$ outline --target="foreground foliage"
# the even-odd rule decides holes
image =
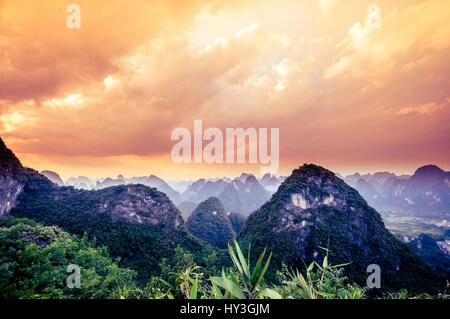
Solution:
[[[133,280],[136,276],[136,272],[132,270],[118,267],[117,260],[113,261],[109,256],[106,247],[95,248],[93,242],[89,242],[86,236],[81,239],[71,235],[54,226],[45,227],[26,219],[15,219],[7,217],[1,221],[0,228],[0,297],[5,298],[113,298],[119,297],[118,286],[134,286]],[[69,274],[66,267],[71,264],[75,264],[80,267],[81,275],[81,289],[67,287],[66,280]]]
[[[268,284],[264,279],[271,257],[271,253],[265,260],[266,250],[262,252],[253,268],[251,267],[250,248],[246,259],[239,245],[235,240],[233,249],[229,244],[229,256],[233,262],[233,266],[221,270],[220,275],[207,276],[208,272],[206,268],[200,267],[195,264],[192,255],[183,251],[180,247],[176,248],[177,262],[175,267],[178,271],[172,272],[166,270],[162,272],[161,277],[154,277],[139,297],[146,298],[164,298],[203,299],[277,299],[281,298],[290,299],[362,299],[371,298],[370,290],[366,287],[361,287],[354,283],[349,283],[348,278],[343,275],[344,269],[348,264],[332,265],[328,262],[328,249],[322,248],[325,252],[325,256],[321,264],[314,262],[307,267],[303,273],[297,269],[291,270],[284,263],[281,270],[277,272],[277,284]],[[376,298],[397,299],[426,299],[430,298],[449,299],[450,295],[444,294],[433,296],[426,294],[412,294],[405,290],[397,292],[381,294]]]
[[[162,259],[160,276],[153,276],[144,284],[136,280],[136,271],[118,266],[119,259],[113,260],[109,257],[107,246],[97,247],[95,240],[89,240],[85,234],[81,239],[69,234],[54,226],[45,227],[30,219],[7,217],[0,220],[0,298],[116,298],[127,299],[131,298],[152,299],[246,299],[275,298],[300,299],[361,299],[370,297],[370,291],[353,283],[349,283],[343,272],[347,264],[333,265],[329,264],[329,250],[324,248],[325,256],[320,264],[314,261],[303,270],[291,269],[284,264],[277,273],[275,281],[268,283],[265,279],[272,255],[263,250],[256,262],[252,263],[250,246],[245,257],[238,243],[234,241],[234,247],[228,244],[228,252],[231,263],[221,269],[216,268],[223,252],[212,250],[202,261],[202,266],[196,264],[195,259],[191,253],[185,252],[179,245],[175,250],[174,260]],[[81,289],[71,288],[66,286],[67,268],[71,264],[78,264],[81,270]],[[412,294],[405,290],[394,293],[388,293],[381,296],[388,299],[449,298],[445,293],[434,297],[426,294]]]

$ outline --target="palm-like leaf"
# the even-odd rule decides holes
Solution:
[[[245,299],[245,297],[240,287],[237,285],[231,280],[227,278],[223,277],[212,277],[210,279],[212,283],[224,289],[230,293],[233,296],[239,299]]]

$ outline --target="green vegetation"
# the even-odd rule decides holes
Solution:
[[[413,250],[402,243],[386,230],[379,214],[367,205],[358,193],[329,171],[314,165],[306,165],[294,171],[267,203],[250,216],[242,228],[238,239],[243,251],[235,241],[235,250],[228,246],[243,221],[239,218],[230,218],[220,209],[211,211],[210,206],[217,208],[217,203],[204,203],[206,215],[195,222],[195,218],[191,219],[192,232],[219,247],[229,247],[228,251],[214,248],[205,241],[189,233],[179,212],[166,195],[154,189],[141,185],[116,186],[96,191],[77,190],[71,187],[58,187],[32,169],[24,168],[9,150],[4,151],[0,142],[0,157],[5,160],[0,167],[6,194],[18,192],[8,216],[0,220],[0,295],[5,298],[356,298],[373,297],[373,291],[359,287],[365,284],[367,265],[374,263],[382,266],[384,298],[428,297],[418,293],[430,292],[435,295],[443,292],[441,279]],[[82,289],[71,289],[66,286],[67,266],[75,263],[81,267]],[[250,254],[250,243],[259,257]],[[391,292],[405,287],[409,291]],[[341,266],[329,266],[330,260]],[[2,205],[9,209],[11,202]],[[292,200],[295,193],[298,202]]]
[[[426,234],[421,234],[418,238],[408,243],[409,246],[422,258],[432,267],[437,271],[443,274],[448,278],[450,278],[450,257],[442,252],[439,248],[435,240],[430,236]]]
[[[133,280],[136,276],[136,272],[132,270],[118,267],[117,260],[113,261],[109,256],[106,247],[95,248],[92,242],[88,242],[87,235],[80,239],[65,232],[56,226],[45,227],[26,219],[15,219],[8,216],[0,221],[0,294],[2,298],[119,298],[118,286],[134,286]],[[67,287],[66,278],[71,274],[66,272],[69,264],[75,264],[81,267],[81,289]]]
[[[85,234],[81,239],[69,234],[54,226],[46,227],[28,219],[9,216],[0,220],[0,290],[2,298],[133,298],[170,299],[174,298],[193,299],[250,298],[339,299],[360,299],[368,297],[367,289],[349,283],[347,278],[343,276],[343,268],[348,265],[332,265],[328,263],[329,251],[324,248],[325,256],[321,264],[313,262],[302,272],[290,269],[285,264],[277,274],[277,278],[273,283],[266,281],[265,275],[270,263],[272,254],[267,255],[265,250],[253,264],[249,247],[247,257],[245,257],[238,243],[234,243],[234,250],[229,244],[228,251],[228,264],[220,269],[217,266],[218,260],[224,257],[224,251],[210,250],[210,254],[202,260],[203,267],[196,264],[193,255],[185,251],[179,245],[175,250],[174,263],[170,264],[167,258],[162,260],[159,276],[153,276],[145,283],[136,282],[136,272],[130,269],[118,267],[118,261],[110,258],[106,247],[96,247],[95,239],[89,240]],[[81,289],[71,288],[66,286],[67,268],[71,263],[81,267]],[[416,295],[403,290],[396,293],[384,294],[383,298],[432,298],[432,296],[424,294]],[[450,298],[447,294],[441,294],[433,298]]]
[[[238,213],[232,212],[230,212],[228,216],[229,219],[231,223],[231,225],[235,233],[238,234],[242,228],[245,222],[245,217],[242,215]]]
[[[188,219],[186,224],[189,231],[194,235],[204,240],[213,246],[222,249],[227,247],[228,242],[233,240],[235,236],[231,223],[220,200],[216,197],[212,197],[200,203]]]
[[[390,291],[406,288],[410,291],[436,293],[441,292],[445,285],[445,279],[436,272],[407,246],[393,236],[385,227],[380,215],[364,201],[357,191],[350,187],[328,170],[315,165],[305,165],[294,171],[283,183],[269,201],[253,214],[249,216],[237,239],[245,247],[251,243],[253,250],[260,254],[267,246],[273,253],[273,260],[267,274],[269,281],[275,281],[277,270],[281,268],[283,263],[296,267],[324,258],[325,252],[317,248],[321,246],[329,248],[330,259],[339,264],[350,263],[344,270],[345,276],[359,285],[364,285],[367,277],[366,269],[369,264],[378,264],[382,266],[383,280],[383,289]],[[333,193],[333,205],[319,205],[300,209],[292,206],[291,194],[301,194],[310,203],[326,199]]]
[[[265,249],[261,254],[253,270],[251,270],[250,257],[250,248],[247,259],[243,256],[242,252],[237,242],[235,240],[236,255],[234,249],[229,245],[228,247],[229,253],[235,268],[238,272],[229,271],[227,275],[224,271],[221,277],[211,277],[210,280],[212,284],[212,295],[216,298],[224,298],[228,299],[233,297],[240,299],[250,299],[267,297],[272,298],[282,298],[275,290],[269,288],[264,285],[264,275],[266,272],[269,265],[272,253],[264,263]],[[220,288],[224,288],[225,294],[222,293]]]
[[[26,185],[19,205],[12,210],[10,214],[15,217],[32,219],[44,225],[50,226],[55,225],[72,234],[82,236],[86,232],[91,239],[95,237],[98,245],[107,245],[110,254],[114,257],[120,257],[119,266],[135,269],[138,273],[137,280],[141,283],[147,282],[152,277],[160,272],[160,263],[163,258],[173,258],[173,250],[178,244],[202,258],[202,252],[207,245],[188,233],[184,225],[178,230],[160,225],[130,223],[126,219],[120,218],[113,220],[110,214],[98,212],[99,203],[105,203],[113,199],[114,201],[127,200],[129,195],[124,192],[129,187],[123,186],[113,187],[97,191],[91,191],[77,190],[70,187],[54,187],[46,178],[40,179],[39,173],[33,182],[29,181]],[[160,206],[167,205],[168,211],[174,216],[165,216],[169,220],[173,220],[178,212],[166,195],[154,189],[139,185],[134,185],[135,191],[151,195]],[[29,179],[35,176],[30,174]]]
[[[139,291],[141,298],[163,298],[170,299],[174,298],[195,299],[285,299],[369,299],[371,294],[368,288],[361,287],[354,283],[350,284],[348,280],[343,274],[343,269],[349,264],[337,265],[331,265],[328,261],[328,249],[321,248],[325,251],[325,256],[321,264],[314,262],[309,265],[303,273],[298,270],[291,270],[284,263],[281,270],[277,272],[277,279],[275,283],[266,283],[265,276],[271,258],[271,254],[265,259],[265,251],[261,254],[252,269],[250,254],[245,258],[239,245],[236,241],[234,250],[229,244],[228,251],[234,265],[221,270],[220,275],[210,276],[207,268],[197,266],[189,253],[185,253],[181,248],[177,248],[177,257],[176,270],[172,272],[163,271],[161,277],[153,278],[144,290]],[[450,299],[446,293],[433,296],[426,294],[417,294],[411,293],[406,290],[392,293],[382,294],[378,298],[401,299],[420,299],[424,298],[443,299]]]

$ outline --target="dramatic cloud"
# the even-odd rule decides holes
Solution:
[[[408,171],[422,164],[433,163],[449,169],[450,71],[450,26],[447,22],[450,6],[446,0],[397,1],[380,1],[380,29],[368,23],[368,7],[371,1],[351,0],[287,1],[137,1],[125,2],[97,1],[77,1],[81,8],[81,29],[66,28],[67,4],[63,1],[3,1],[0,6],[0,133],[28,166],[58,170],[66,177],[73,174],[112,175],[117,173],[146,174],[153,172],[169,177],[211,175],[233,174],[245,169],[259,172],[259,165],[174,165],[170,159],[171,133],[176,126],[192,129],[194,119],[201,119],[206,127],[269,127],[280,127],[280,159],[283,173],[304,162],[315,162],[337,170],[393,169]]]

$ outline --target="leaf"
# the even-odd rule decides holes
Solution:
[[[330,269],[335,268],[340,268],[351,264],[350,262],[348,263],[341,264],[337,265],[334,265],[329,267]]]
[[[164,284],[170,288],[172,288],[171,284],[170,284],[166,281],[161,278],[158,279]]]
[[[258,293],[257,298],[266,297],[270,298],[271,299],[282,299],[282,297],[279,293],[272,289],[268,288],[264,288]]]
[[[306,281],[302,275],[297,271],[297,275],[296,280],[297,278],[297,283],[295,284],[298,284],[302,290],[304,299],[316,299],[314,294],[311,288]]]
[[[244,256],[236,240],[235,241],[236,251],[237,251],[239,259],[242,265],[244,272],[248,279],[250,279],[250,274],[248,266]]]
[[[250,270],[250,257],[251,247],[251,243],[249,243],[248,254],[247,260],[249,265],[248,264]]]
[[[329,249],[321,246],[318,246],[319,248],[327,252],[329,251]]]
[[[265,272],[266,272],[270,262],[272,254],[272,252],[271,252],[262,271],[261,272],[258,280],[255,286],[256,287],[263,281]]]
[[[245,297],[240,287],[238,286],[230,280],[226,278],[220,277],[211,277],[210,279],[212,283],[224,289],[228,292],[233,296],[239,299],[245,299]]]
[[[197,299],[198,282],[198,277],[196,277],[196,278],[193,285],[191,289],[190,296],[189,296],[190,298],[188,299]]]
[[[326,255],[323,260],[323,269],[326,269],[328,265],[328,260]]]
[[[322,296],[329,297],[334,297],[335,295],[335,294],[323,292],[318,292],[316,293]]]
[[[232,247],[230,246],[232,245],[228,245],[229,253],[231,257],[233,262],[238,269],[242,276],[244,273],[241,264],[239,262],[236,257]]]
[[[224,299],[224,297],[219,288],[218,286],[213,283],[212,285],[212,289],[215,297],[217,299]]]
[[[258,260],[252,273],[251,280],[250,279],[252,286],[253,286],[257,285],[256,284],[255,280],[257,280],[259,275],[263,259],[266,252],[266,247],[263,252],[261,254]]]
[[[324,270],[323,269],[322,266],[315,261],[314,262],[316,266],[317,266],[320,271]]]

